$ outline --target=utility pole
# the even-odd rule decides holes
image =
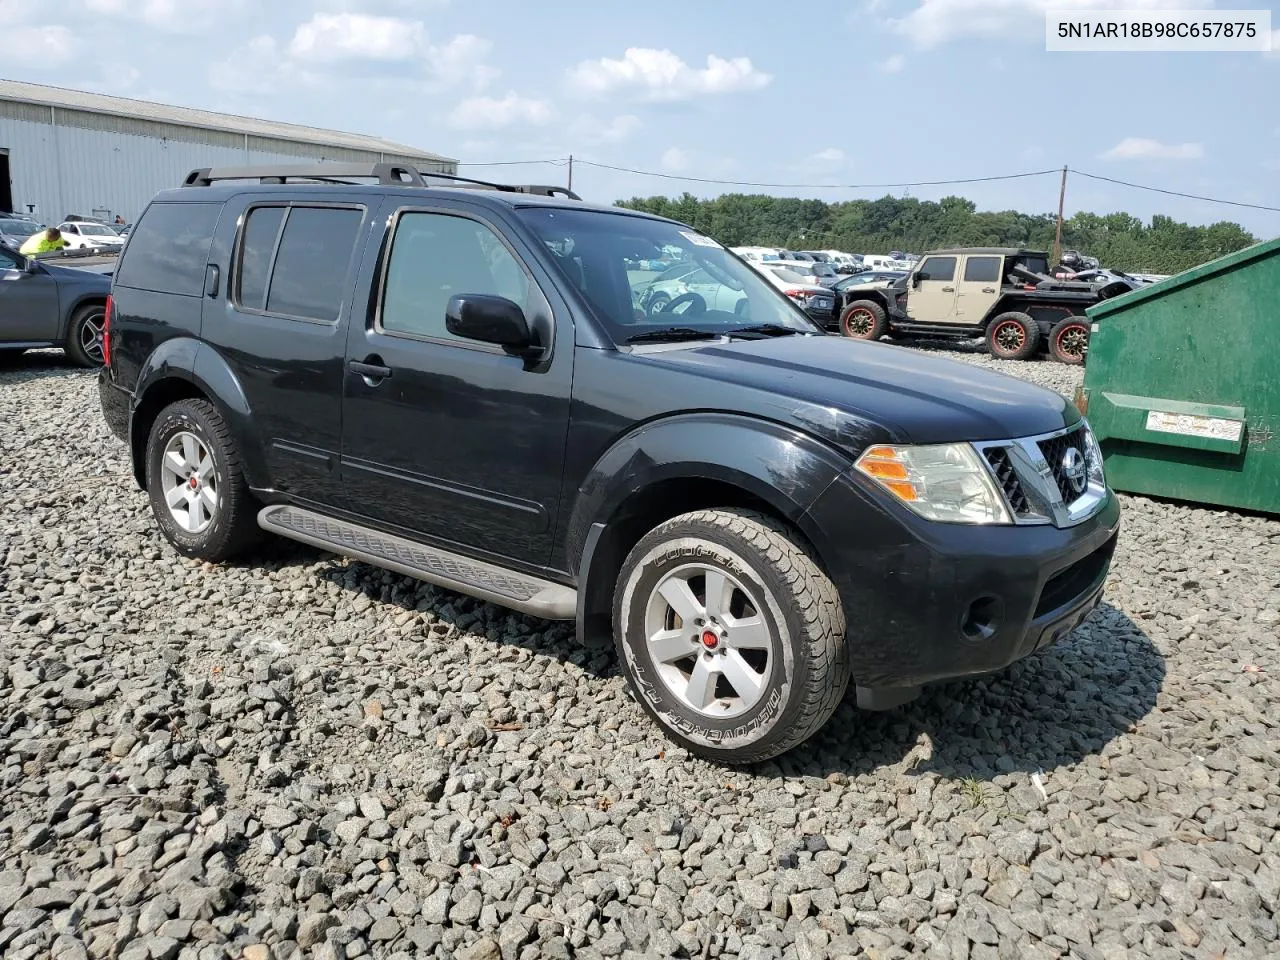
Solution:
[[[570,191],[572,191],[573,181],[573,156],[571,153],[568,158],[568,179],[567,186]]]
[[[1052,255],[1051,269],[1055,268],[1061,262],[1062,252],[1062,233],[1066,183],[1067,185],[1068,166],[1063,166],[1054,244]]]

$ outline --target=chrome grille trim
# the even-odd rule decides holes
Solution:
[[[1001,494],[1016,525],[1052,525],[1059,528],[1071,527],[1089,519],[1101,509],[1107,498],[1106,486],[1091,479],[1088,445],[1084,441],[1084,432],[1090,429],[1086,420],[1046,434],[1007,440],[973,442]],[[1071,489],[1063,474],[1062,464],[1050,464],[1046,455],[1062,451],[1068,446],[1076,448],[1084,457],[1087,487],[1077,496],[1070,498]],[[1079,435],[1079,443],[1070,443],[1072,435]]]

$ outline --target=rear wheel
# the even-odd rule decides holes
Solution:
[[[987,327],[986,340],[990,354],[994,357],[1013,360],[1028,360],[1035,356],[1040,347],[1041,335],[1040,327],[1033,318],[1024,313],[1010,312],[999,315]]]
[[[1059,362],[1079,366],[1085,362],[1090,332],[1090,324],[1086,317],[1073,316],[1063,320],[1054,326],[1050,334],[1049,347],[1050,355]]]
[[[105,306],[100,304],[90,304],[79,309],[73,316],[69,326],[65,348],[67,355],[77,364],[84,367],[98,367],[104,363],[103,342],[105,318]]]
[[[666,521],[642,539],[624,561],[614,599],[614,630],[621,664],[642,706],[669,738],[702,757],[726,763],[750,763],[772,758],[803,742],[823,725],[842,699],[849,677],[844,614],[835,587],[788,529],[763,515],[745,510],[700,510]]]
[[[216,562],[229,559],[258,537],[255,504],[243,476],[234,437],[215,405],[205,400],[188,399],[176,402],[160,412],[151,429],[147,451],[146,486],[153,512],[165,537],[184,556]]]
[[[661,293],[654,296],[648,304],[647,311],[649,315],[654,315],[665,311],[670,301],[670,296]]]
[[[878,340],[888,332],[887,316],[884,309],[878,304],[872,301],[855,301],[845,308],[840,319],[840,333],[846,337],[873,341]]]

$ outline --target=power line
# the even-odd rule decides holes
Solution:
[[[1070,172],[1083,177],[1141,190],[1183,198],[1196,200],[1225,205],[1280,213],[1280,207],[1276,207],[1203,196],[1164,189],[1125,181],[1088,173],[1071,167]]]
[[[522,160],[487,162],[459,162],[457,166],[502,166],[546,164],[559,166],[563,166],[567,164],[569,160],[557,158],[558,159],[536,160]]]
[[[577,163],[599,168],[636,175],[666,179],[719,185],[790,189],[877,189],[953,185],[1020,179],[1059,173],[1058,169],[995,176],[929,181],[888,183],[847,184],[795,183],[774,183],[717,179],[647,171],[578,159]]]

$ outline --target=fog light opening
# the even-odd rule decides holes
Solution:
[[[990,639],[996,632],[1002,604],[998,598],[991,596],[975,599],[968,607],[961,621],[960,629],[966,639],[977,641]]]

